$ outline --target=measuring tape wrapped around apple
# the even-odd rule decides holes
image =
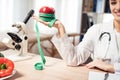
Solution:
[[[13,61],[9,59],[4,57],[4,55],[0,53],[0,78],[5,77],[11,75],[14,69],[14,62]]]
[[[40,8],[39,13],[39,18],[44,21],[47,22],[49,22],[48,27],[50,27],[51,28],[54,24],[56,21],[55,15],[55,11],[54,8],[46,6],[44,6]],[[37,22],[36,23],[36,28],[37,38],[38,46],[39,50],[38,48],[42,61],[43,62],[39,62],[35,64],[35,69],[38,70],[43,70],[43,68],[46,62],[46,60],[44,56],[44,54],[40,45],[40,34]]]
[[[40,8],[39,13],[39,18],[44,21],[46,22],[50,22],[48,25],[48,27],[52,27],[54,24],[56,20],[55,16],[55,12],[54,8],[46,6],[44,6]]]

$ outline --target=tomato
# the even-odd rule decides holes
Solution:
[[[13,61],[8,59],[9,58],[0,57],[0,78],[3,77],[10,75],[11,75],[14,68],[14,62]]]

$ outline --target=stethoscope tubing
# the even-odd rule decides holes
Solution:
[[[111,36],[109,32],[105,32],[101,33],[101,34],[99,38],[99,41],[101,41],[103,35],[107,34],[109,37],[109,39],[107,40],[111,41]]]
[[[106,49],[105,54],[103,58],[104,59],[105,59],[108,53],[109,48],[111,40],[111,36],[109,32],[102,32],[99,37],[99,39],[100,43],[104,35],[108,35],[109,39],[108,37],[108,45]]]

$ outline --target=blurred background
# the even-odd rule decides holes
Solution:
[[[31,9],[34,9],[35,10],[35,14],[38,15],[39,9],[43,6],[49,6],[55,8],[55,14],[57,19],[61,20],[61,21],[65,26],[68,29],[65,29],[69,32],[79,32],[80,30],[80,26],[81,12],[82,6],[81,8],[82,2],[82,0],[74,0],[76,1],[70,0],[0,0],[0,8],[1,12],[0,17],[1,18],[0,21],[0,27],[1,27],[0,31],[3,31],[8,30],[10,25],[15,22],[22,21],[23,21],[27,14]],[[30,18],[30,20],[27,24],[30,29],[34,28],[34,23],[35,23],[33,19],[31,20]],[[42,31],[44,30],[42,29],[41,29]]]
[[[58,19],[64,24],[67,31],[68,32],[72,32],[81,33],[81,31],[85,32],[87,31],[83,29],[82,22],[84,26],[84,23],[87,19],[86,17],[86,20],[84,18],[86,15],[87,14],[89,21],[90,23],[91,21],[91,25],[96,23],[109,21],[112,17],[111,13],[110,15],[109,4],[108,6],[109,0],[0,0],[0,8],[1,12],[0,17],[0,28],[1,26],[0,32],[4,31],[9,29],[11,27],[9,27],[12,23],[20,21],[23,21],[28,12],[32,9],[36,10],[35,11],[35,14],[38,15],[39,9],[43,6],[49,6],[55,8],[55,14],[57,19]],[[27,24],[29,28],[33,30],[35,21],[32,19],[30,19],[30,20]],[[42,29],[44,33],[44,31],[42,28],[41,31]],[[81,30],[82,29],[84,30]]]
[[[88,28],[92,26],[92,25],[97,23],[106,22],[112,19],[113,19],[113,17],[110,12],[109,5],[109,0],[0,0],[0,11],[1,9],[0,18],[0,37],[4,35],[1,34],[7,31],[12,30],[11,27],[12,24],[16,22],[22,22],[26,16],[28,12],[32,9],[35,10],[35,15],[38,15],[39,13],[39,9],[43,6],[49,6],[54,8],[55,10],[55,14],[56,18],[60,20],[64,25],[67,32],[68,33],[70,33],[71,40],[73,41],[74,45],[78,44],[82,39]],[[51,28],[45,27],[43,25],[39,23],[39,24],[40,33],[47,34],[54,34],[58,31],[54,28],[50,29]],[[31,18],[26,25],[27,26],[29,31],[32,32],[36,31],[34,30],[36,21]],[[33,46],[29,48],[30,52],[38,53],[38,50],[33,50],[37,48]],[[51,52],[51,54],[55,52],[55,49],[51,48],[53,49],[53,52],[49,51],[50,49],[48,49],[48,53],[47,55],[49,55],[49,52]],[[43,45],[47,43],[47,44],[49,43],[45,41],[44,43],[43,41]],[[44,47],[46,49],[47,46],[49,48],[48,45]],[[44,50],[45,53],[47,50]],[[35,46],[35,43],[34,44]],[[53,48],[53,45],[52,46]]]

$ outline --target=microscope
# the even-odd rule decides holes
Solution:
[[[18,61],[26,59],[32,58],[32,55],[26,53],[28,53],[28,37],[26,24],[30,18],[34,14],[34,10],[30,10],[23,22],[17,22],[13,24],[12,25],[13,28],[17,28],[19,30],[15,33],[13,32],[7,32],[7,35],[10,37],[6,39],[7,38],[3,39],[3,42],[7,47],[12,49],[12,52],[8,51],[5,55],[6,57],[14,61]],[[9,53],[9,57],[8,55]],[[3,52],[4,54],[4,51]]]

